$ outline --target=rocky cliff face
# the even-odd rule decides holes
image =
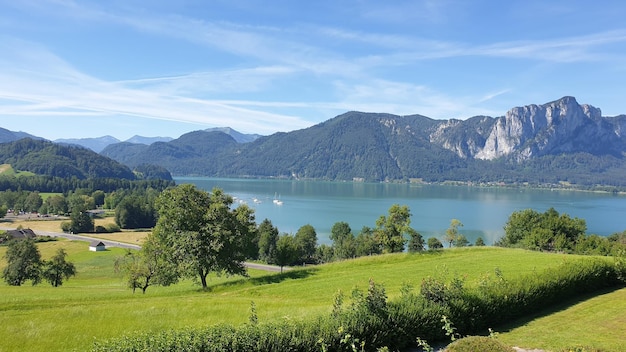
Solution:
[[[451,122],[442,123],[437,130],[431,133],[431,140],[445,148],[453,151],[463,158],[472,158],[486,160],[491,160],[503,157],[510,157],[518,161],[549,154],[584,152],[595,154],[603,154],[620,155],[626,151],[626,144],[622,136],[626,133],[626,116],[612,118],[602,117],[601,110],[588,104],[579,105],[574,97],[565,97],[556,101],[541,105],[530,105],[511,109],[505,116],[494,119],[483,117],[480,123],[465,121],[456,128],[466,131],[459,141],[459,133],[445,133],[451,130]]]

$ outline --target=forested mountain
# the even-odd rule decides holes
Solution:
[[[102,152],[106,148],[110,146],[115,150],[115,145],[119,143],[145,145],[147,146],[157,142],[170,142],[175,138],[169,137],[147,137],[136,135],[123,142],[112,136],[106,136],[94,138],[84,138],[62,139],[53,140],[56,143],[82,146],[92,150],[98,153]],[[222,132],[227,134],[234,138],[239,143],[248,143],[260,137],[258,134],[244,134],[228,127],[222,127],[220,128],[210,128],[203,131],[209,132]],[[5,131],[10,133],[4,138],[6,142],[12,141],[28,137],[36,138],[21,132],[13,132],[6,130]],[[3,132],[0,128],[0,142],[3,142]]]
[[[16,141],[23,138],[42,139],[44,138],[37,137],[24,132],[16,132],[5,129],[4,128],[0,128],[0,143],[4,143]]]
[[[29,171],[39,175],[67,178],[75,177],[79,179],[94,178],[106,178],[135,179],[135,175],[127,166],[87,149],[82,147],[62,145],[47,141],[25,138],[17,141],[0,144],[0,164],[11,164],[15,170]]]
[[[546,104],[513,108],[503,117],[476,116],[465,120],[435,120],[421,115],[401,116],[379,113],[349,112],[306,129],[262,137],[248,143],[239,143],[222,132],[195,131],[168,143],[156,143],[149,147],[126,144],[113,145],[104,150],[103,154],[132,166],[145,161],[163,166],[176,175],[230,176],[308,178],[335,180],[364,180],[373,181],[419,179],[428,182],[457,181],[521,183],[554,183],[565,182],[589,186],[598,185],[626,186],[625,138],[626,116],[602,117],[599,109],[589,105],[579,105],[573,97],[566,97]]]
[[[122,143],[111,145],[104,149],[101,154],[116,160],[129,166],[134,167],[145,163],[163,166],[173,174],[184,175],[219,175],[223,168],[223,164],[226,157],[222,157],[222,153],[227,153],[236,150],[237,143],[230,135],[216,131],[196,131],[185,134],[170,142],[157,142],[148,146],[139,144],[127,143]]]
[[[222,132],[229,135],[239,143],[246,143],[251,142],[261,137],[261,135],[257,134],[244,134],[237,131],[229,127],[220,127],[216,128],[209,128],[204,131],[211,132]]]
[[[103,137],[93,138],[64,139],[58,139],[54,140],[55,143],[67,145],[72,145],[81,146],[92,150],[98,153],[104,149],[108,145],[121,142],[116,138],[108,135]]]

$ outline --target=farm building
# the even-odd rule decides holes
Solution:
[[[6,236],[4,236],[0,237],[0,243],[2,243],[11,239],[33,239],[37,237],[33,230],[29,229],[16,229],[14,230],[7,230],[6,232]]]
[[[89,250],[92,251],[105,251],[106,249],[105,245],[103,242],[99,241],[92,241],[89,246]]]

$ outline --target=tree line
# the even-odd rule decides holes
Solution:
[[[592,234],[586,234],[587,227],[584,219],[572,218],[567,214],[561,214],[553,208],[551,208],[542,213],[532,209],[517,211],[511,214],[504,227],[504,236],[495,244],[499,246],[521,248],[532,250],[592,255],[617,256],[626,254],[626,231],[605,237]]]
[[[80,233],[105,232],[116,232],[122,229],[152,228],[156,225],[157,214],[154,208],[155,199],[170,183],[159,183],[143,182],[140,186],[128,188],[121,188],[108,192],[99,189],[85,188],[78,188],[64,193],[46,194],[45,198],[39,191],[15,190],[0,191],[0,218],[5,216],[9,211],[18,214],[37,214],[35,216],[69,216],[69,221],[62,224],[62,230],[66,232]],[[115,212],[115,226],[94,226],[94,215],[91,211],[96,209],[111,210]]]

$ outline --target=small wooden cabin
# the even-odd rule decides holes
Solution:
[[[100,241],[92,241],[89,246],[89,250],[92,251],[105,251],[106,249],[106,247],[104,243]]]

